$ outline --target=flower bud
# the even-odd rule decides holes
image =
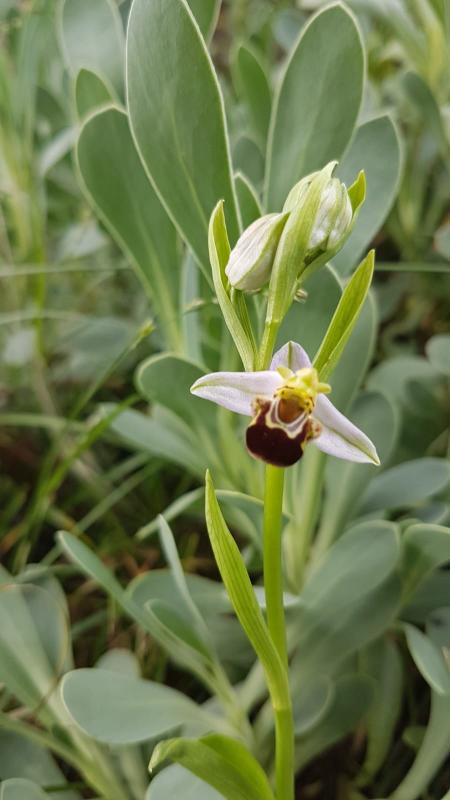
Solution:
[[[227,277],[232,287],[244,291],[259,291],[269,280],[276,251],[284,226],[289,215],[288,213],[271,213],[258,219],[249,226],[240,237],[237,243],[231,252],[225,271]]]
[[[315,217],[308,239],[304,259],[305,264],[309,263],[320,254],[329,251],[335,251],[348,232],[352,223],[353,210],[346,186],[337,179],[330,177],[328,181],[322,190]],[[319,173],[317,172],[306,177],[293,187],[286,200],[283,210],[291,212],[299,210],[304,204],[304,212],[308,214],[308,191],[313,180]]]

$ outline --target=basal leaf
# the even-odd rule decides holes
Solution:
[[[211,724],[198,706],[186,696],[172,688],[160,684],[109,670],[111,669],[79,669],[67,674],[62,682],[62,694],[69,713],[78,726],[90,736],[98,741],[114,745],[131,744],[160,737],[187,724],[203,722],[204,729]]]
[[[306,174],[321,168],[330,161],[340,159],[351,138],[359,111],[362,96],[364,69],[364,57],[361,37],[353,16],[342,4],[333,4],[315,16],[302,30],[300,36],[291,53],[273,108],[268,148],[266,184],[267,210],[274,211],[280,210],[292,185]]]
[[[70,69],[75,75],[83,67],[98,74],[108,86],[113,87],[118,96],[123,95],[124,75],[124,37],[122,24],[116,5],[112,0],[62,0],[60,7],[59,30],[64,55]]]
[[[209,276],[207,241],[208,222],[212,211],[220,198],[224,200],[232,243],[238,238],[239,226],[222,99],[216,75],[198,27],[186,3],[181,0],[134,0],[130,14],[127,45],[127,86],[129,113],[134,137],[147,171],[158,193],[176,225]]]
[[[356,173],[363,169],[366,177],[366,194],[364,203],[359,212],[357,221],[345,245],[333,259],[333,263],[341,274],[348,275],[372,241],[388,214],[395,198],[399,183],[401,166],[401,152],[400,141],[395,127],[389,115],[384,115],[363,124],[357,128],[354,138],[337,169],[336,174],[347,186],[352,182]]]
[[[107,104],[112,104],[113,98],[107,87],[100,77],[95,73],[83,67],[77,74],[75,82],[75,100],[78,116],[82,119],[94,111]]]
[[[78,164],[84,187],[93,206],[137,271],[146,291],[155,302],[155,309],[169,346],[176,350],[182,349],[178,322],[178,297],[180,277],[179,256],[176,232],[160,202],[145,173],[131,137],[127,115],[115,107],[110,107],[89,118],[83,126],[78,140],[77,153]]]

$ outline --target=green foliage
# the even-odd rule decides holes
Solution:
[[[2,51],[0,58],[0,306],[0,553],[0,798],[4,800],[97,797],[103,800],[208,800],[279,797],[272,784],[277,762],[273,708],[287,707],[291,691],[295,734],[295,768],[301,792],[411,800],[448,800],[450,596],[448,417],[449,336],[446,332],[449,247],[448,11],[436,0],[374,2],[228,3],[211,0],[63,0],[0,4]],[[261,469],[244,451],[244,420],[190,395],[189,387],[207,371],[254,370],[289,340],[301,342],[324,380],[331,376],[331,401],[370,437],[380,454],[381,467],[342,461],[307,446],[303,457],[286,475],[282,525],[284,559],[280,600],[286,616],[289,675],[269,633],[263,576],[263,486]],[[269,210],[279,212],[293,184],[337,158],[336,176],[347,185],[354,218],[345,243],[304,270],[293,257],[287,281],[273,301],[279,274],[256,295],[232,291],[224,269],[241,231]],[[305,246],[313,219],[299,219]],[[221,580],[211,560],[203,509],[206,498],[206,525]],[[277,322],[266,342],[264,322]]]

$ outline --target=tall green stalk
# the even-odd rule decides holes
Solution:
[[[264,506],[264,579],[267,620],[270,635],[287,674],[288,670],[288,661],[283,594],[282,549],[281,535],[282,531],[282,511],[284,480],[284,470],[267,464],[266,471]],[[291,700],[284,708],[274,708],[276,745],[276,800],[294,800],[294,731]]]

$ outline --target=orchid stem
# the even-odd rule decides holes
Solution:
[[[282,551],[281,543],[282,525],[282,511],[284,480],[284,470],[267,464],[266,471],[264,506],[264,579],[267,621],[270,635],[287,674],[288,670],[288,659],[283,594]],[[287,707],[274,709],[275,718],[276,780],[276,800],[294,800],[294,733],[292,707],[290,702]]]

